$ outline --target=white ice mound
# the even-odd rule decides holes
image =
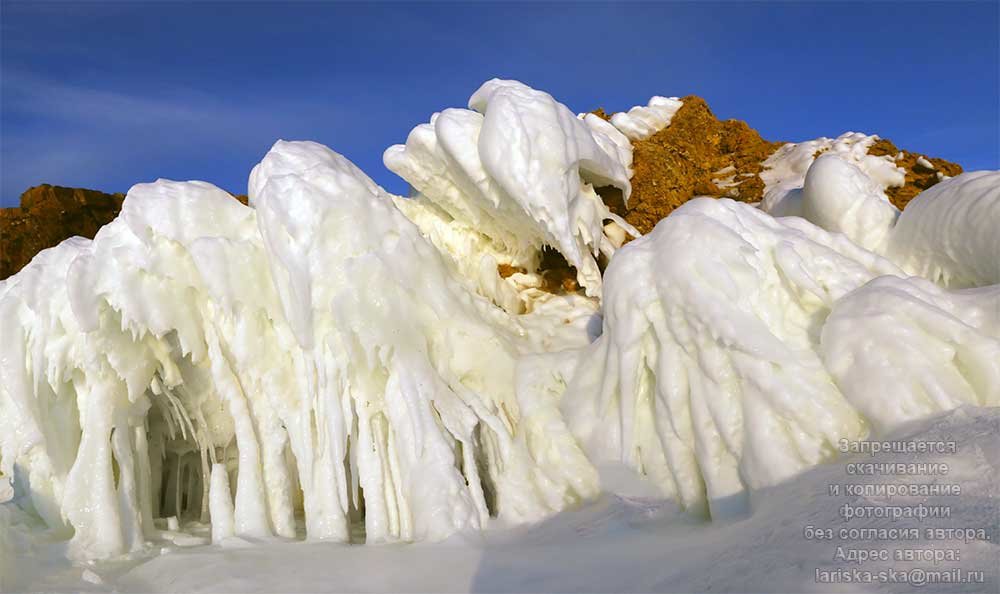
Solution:
[[[984,406],[1000,406],[1000,285],[951,292],[918,278],[882,277],[867,284],[838,302],[823,326],[821,348],[826,366],[840,388],[860,413],[880,431],[888,430],[903,422],[969,404]]]
[[[583,357],[562,401],[562,412],[592,460],[619,459],[650,477],[669,495],[696,509],[780,480],[831,455],[837,439],[862,434],[865,424],[834,384],[818,351],[822,323],[838,299],[879,275],[900,273],[890,262],[856,246],[842,236],[829,234],[798,218],[783,223],[750,206],[724,199],[701,198],[688,202],[658,224],[650,234],[627,245],[606,270],[604,333]]]
[[[708,505],[713,516],[740,506],[747,491],[775,483],[831,456],[838,439],[862,436],[870,426],[882,429],[963,404],[1000,405],[1000,286],[953,293],[907,274],[889,260],[850,241],[847,234],[828,232],[799,217],[776,219],[746,204],[703,198],[688,202],[644,236],[622,249],[605,272],[604,334],[583,351],[560,404],[567,422],[592,461],[621,460],[654,480],[663,491],[694,510]],[[867,188],[856,194],[857,170],[830,156],[812,181],[825,180],[830,185],[806,190],[832,202],[816,209],[816,217],[864,240],[866,217],[892,218]],[[1000,194],[973,190],[978,173],[970,181],[957,178],[941,190],[940,203],[990,216],[979,221],[960,216],[972,239],[963,244],[958,234],[940,227],[939,244],[987,250],[983,232],[996,226]],[[914,212],[913,228],[930,227],[937,210],[928,206]],[[861,202],[837,199],[839,190],[854,194]],[[854,214],[840,216],[838,207]]]
[[[514,521],[533,519],[576,499],[569,481],[589,495],[595,479],[570,438],[562,448],[585,464],[564,481],[537,473],[525,435],[515,436],[519,420],[514,378],[521,332],[505,313],[463,288],[438,254],[384,192],[343,157],[318,144],[278,142],[251,176],[249,209],[208,183],[160,181],[131,189],[121,215],[92,241],[74,240],[42,253],[24,271],[0,285],[4,355],[0,372],[0,444],[4,473],[49,526],[72,534],[72,551],[79,557],[108,557],[138,548],[159,532],[153,518],[212,521],[216,536],[294,537],[296,511],[303,513],[308,538],[350,540],[352,523],[363,516],[365,541],[440,539],[457,530],[482,527],[491,514]]]
[[[806,175],[803,188],[786,197],[782,207],[792,206],[794,213],[829,232],[842,233],[858,245],[889,258],[909,274],[922,277],[949,288],[980,287],[1000,283],[1000,239],[995,222],[1000,219],[1000,172],[982,171],[965,173],[940,183],[917,196],[902,213],[889,202],[875,181],[861,169],[836,154],[823,154],[813,162]]]
[[[869,148],[880,138],[876,135],[866,135],[862,133],[848,132],[834,139],[824,137],[809,141],[785,144],[764,161],[760,177],[765,184],[764,195],[761,208],[774,216],[801,216],[799,207],[801,199],[799,193],[805,182],[806,174],[819,154],[836,155],[861,169],[879,187],[883,196],[885,188],[904,185],[905,179],[905,170],[897,166],[892,155],[877,156],[868,154]]]
[[[667,127],[674,115],[684,103],[676,97],[653,96],[646,106],[634,106],[627,112],[621,112],[613,114],[610,122],[627,137],[631,140],[642,140],[647,138]]]
[[[907,206],[895,227],[887,253],[910,273],[921,276],[948,287],[980,287],[1000,283],[1000,171],[978,171],[965,173],[940,183],[920,194]]]
[[[570,110],[545,93],[516,82],[493,79],[484,84],[470,99],[470,110],[448,108],[411,132],[405,145],[390,146],[383,157],[387,167],[408,181],[419,193],[409,201],[400,201],[400,208],[421,227],[431,240],[461,262],[464,275],[479,276],[484,256],[491,258],[494,275],[497,263],[536,270],[543,245],[555,247],[578,272],[578,280],[590,296],[600,296],[601,276],[597,258],[601,253],[608,259],[621,242],[620,238],[607,236],[603,227],[610,220],[633,235],[638,233],[606,207],[594,188],[613,186],[621,190],[627,201],[630,191],[631,146],[625,151],[625,142],[611,129],[580,120]],[[488,287],[488,279],[479,279],[478,287]]]
[[[883,186],[860,166],[836,152],[828,152],[811,161],[800,187],[782,194],[780,203],[761,205],[761,209],[776,217],[799,216],[828,231],[843,234],[860,246],[890,258],[910,274],[926,278],[944,286],[955,288],[985,286],[1000,283],[1000,234],[995,233],[995,223],[1000,217],[1000,172],[992,171],[969,172],[947,179],[915,197],[902,213],[887,200]]]
[[[856,244],[875,252],[883,252],[890,233],[899,215],[899,210],[889,202],[881,187],[857,166],[835,154],[823,154],[809,167],[802,190],[801,216],[827,231],[843,233]]]

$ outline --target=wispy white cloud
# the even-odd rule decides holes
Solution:
[[[129,90],[98,88],[56,81],[32,74],[7,71],[3,73],[3,142],[0,148],[0,199],[5,207],[13,204],[24,188],[42,182],[86,185],[101,180],[121,180],[118,187],[99,189],[122,190],[154,168],[157,160],[175,162],[181,152],[189,162],[234,159],[234,155],[259,156],[278,138],[307,137],[312,130],[351,125],[336,115],[336,108],[328,102],[308,98],[258,96],[236,89],[231,96],[217,96],[175,85]],[[193,171],[204,171],[206,167],[192,167]]]
[[[253,101],[253,95],[238,91],[225,98],[177,86],[127,91],[95,88],[59,82],[32,75],[16,73],[4,73],[4,111],[11,115],[26,115],[41,119],[60,120],[64,123],[89,128],[109,128],[122,130],[155,129],[170,131],[181,127],[196,140],[203,138],[233,140],[251,133],[254,128],[281,129],[298,129],[319,111],[329,118],[331,110],[315,103],[287,101],[278,108]],[[248,127],[248,122],[254,122],[254,127]]]

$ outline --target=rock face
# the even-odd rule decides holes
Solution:
[[[646,139],[633,141],[632,197],[626,210],[619,189],[608,187],[599,189],[601,196],[615,214],[622,216],[644,234],[650,232],[657,222],[695,196],[727,197],[750,203],[762,200],[765,186],[760,176],[764,161],[785,143],[765,140],[745,122],[738,120],[719,121],[701,97],[687,96],[667,127]],[[23,193],[20,208],[0,209],[0,279],[13,275],[29,262],[37,252],[76,235],[92,238],[100,227],[114,218],[121,208],[123,195],[46,185],[40,185]],[[898,149],[891,141],[881,139],[869,148],[869,154],[894,156],[896,165],[907,170],[904,186],[887,188],[886,193],[894,205],[901,209],[920,192],[963,171],[959,164]],[[551,278],[552,289],[576,290],[575,282],[563,282],[573,270],[560,263],[550,268],[569,271]],[[609,121],[610,115],[599,109],[593,113]],[[245,204],[246,195],[234,196]]]

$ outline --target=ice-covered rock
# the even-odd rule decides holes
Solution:
[[[984,406],[1000,406],[1000,285],[961,291],[949,291],[919,278],[903,278],[887,276],[873,280],[845,297],[836,304],[823,326],[820,349],[826,366],[837,385],[860,414],[881,432],[906,422],[969,404]]]
[[[646,106],[634,106],[627,112],[614,113],[610,122],[630,140],[643,140],[668,126],[674,114],[679,110],[683,103],[678,97],[671,97],[653,96]]]
[[[484,84],[469,100],[470,110],[450,109],[434,115],[429,123],[418,126],[410,134],[405,145],[390,146],[383,157],[387,167],[408,181],[419,193],[408,203],[402,200],[400,207],[441,248],[447,247],[465,275],[478,278],[477,287],[503,305],[510,298],[491,294],[489,269],[504,264],[536,270],[543,245],[555,247],[577,271],[579,284],[592,296],[600,295],[601,277],[597,255],[612,256],[616,245],[605,236],[604,223],[609,219],[636,236],[632,227],[610,212],[594,189],[614,185],[629,199],[631,152],[608,127],[578,119],[570,110],[547,94],[517,82],[494,79]]]
[[[802,214],[798,203],[802,197],[796,190],[803,187],[807,172],[820,154],[836,155],[861,169],[880,189],[884,196],[885,188],[904,185],[906,171],[896,165],[893,157],[886,155],[878,156],[869,154],[869,150],[880,137],[856,132],[847,132],[834,139],[824,137],[799,143],[789,143],[782,146],[764,161],[760,177],[765,182],[764,196],[761,208],[775,216],[789,216]]]
[[[824,365],[819,348],[821,326],[839,299],[877,276],[902,274],[892,263],[851,243],[846,237],[825,232],[801,219],[777,220],[751,206],[725,199],[700,198],[685,204],[644,237],[630,243],[613,260],[606,273],[603,335],[586,349],[562,399],[562,412],[592,460],[621,460],[655,481],[665,493],[693,509],[733,505],[750,489],[777,482],[830,456],[838,438],[862,436],[866,424],[839,390]]]
[[[860,168],[835,154],[823,154],[809,167],[802,190],[801,216],[827,231],[843,233],[855,243],[871,251],[880,252],[884,250],[891,230],[899,217],[899,211],[889,202],[881,188]]]

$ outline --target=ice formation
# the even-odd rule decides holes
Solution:
[[[849,240],[868,218],[885,225],[895,219],[868,185],[856,183],[861,171],[833,155],[816,161],[816,176],[831,185],[819,192],[807,181],[805,202],[830,200],[833,205],[812,207],[828,230],[799,217],[775,218],[751,206],[726,199],[701,198],[688,202],[619,254],[606,270],[603,335],[584,350],[560,405],[569,426],[592,460],[622,460],[659,484],[663,492],[696,509],[708,505],[713,516],[739,508],[748,490],[771,485],[831,456],[836,440],[864,435],[872,426],[880,430],[964,404],[1000,405],[1000,287],[991,278],[999,252],[992,230],[1000,207],[1000,173],[967,173],[920,197],[893,228],[879,231],[879,249],[897,254],[897,263]],[[977,266],[980,289],[955,292],[907,275],[907,269],[970,271]],[[945,262],[904,247],[921,241],[920,230],[932,229]],[[844,234],[845,218],[823,214],[839,210],[855,215]],[[946,209],[961,223],[941,225],[940,212]]]
[[[882,252],[886,247],[889,235],[899,217],[899,210],[891,204],[878,184],[860,168],[836,154],[823,154],[808,169],[801,192],[801,216],[827,231],[843,233],[855,243],[871,251]]]
[[[302,509],[309,538],[349,540],[351,520],[364,517],[365,541],[439,539],[460,528],[481,528],[491,513],[517,521],[564,505],[576,495],[553,477],[540,477],[520,458],[533,456],[527,444],[514,441],[519,416],[513,379],[519,348],[527,349],[516,321],[456,283],[439,255],[381,189],[340,156],[317,144],[279,142],[251,174],[249,209],[207,183],[162,181],[133,187],[120,219],[103,228],[93,242],[75,239],[45,253],[3,287],[4,338],[13,346],[4,356],[2,409],[4,469],[50,527],[73,526],[73,549],[81,556],[107,557],[132,550],[156,533],[154,517],[212,518],[216,536],[295,537],[295,509]],[[570,483],[589,476],[571,467]]]
[[[441,247],[466,266],[466,275],[478,277],[478,287],[487,288],[495,281],[497,263],[536,270],[543,245],[558,249],[578,271],[578,280],[590,296],[600,295],[601,275],[596,256],[611,257],[621,241],[604,231],[608,221],[634,236],[639,234],[626,222],[609,211],[594,188],[613,185],[622,191],[627,202],[630,192],[631,149],[624,149],[625,141],[610,127],[578,119],[569,109],[546,94],[514,81],[490,80],[469,99],[470,110],[449,109],[433,116],[430,123],[416,127],[404,144],[388,148],[384,157],[386,167],[405,178],[419,193],[399,206]],[[494,294],[499,303],[511,302]]]
[[[278,142],[249,175],[249,208],[208,183],[159,181],[131,188],[120,217],[89,240],[75,238],[44,252],[0,289],[0,472],[13,479],[13,502],[0,506],[0,548],[9,547],[2,524],[13,510],[36,516],[80,558],[115,557],[200,523],[216,543],[278,537],[372,542],[438,539],[500,522],[529,522],[593,496],[602,488],[595,464],[623,461],[691,511],[722,515],[743,505],[748,491],[776,483],[832,456],[837,442],[963,404],[1000,405],[1000,172],[965,173],[922,194],[900,215],[881,191],[902,175],[891,161],[864,154],[873,137],[856,135],[783,147],[769,161],[769,192],[762,209],[725,199],[695,199],[675,211],[649,234],[621,247],[631,228],[606,208],[596,189],[614,185],[628,199],[632,147],[620,130],[595,116],[578,117],[551,96],[516,82],[492,80],[475,92],[467,109],[445,109],[385,153],[385,164],[414,186],[412,197],[391,196],[338,153],[312,142]],[[584,294],[557,295],[540,290],[537,271],[544,246],[556,248],[577,271]],[[504,278],[497,266],[521,269]]]
[[[646,106],[634,106],[627,112],[621,112],[614,114],[611,118],[611,123],[627,137],[631,140],[643,140],[668,126],[673,116],[684,103],[676,97],[653,96]]]
[[[0,503],[5,503],[13,498],[13,486],[7,476],[0,476]]]
[[[777,220],[755,208],[726,199],[701,198],[688,202],[614,259],[607,270],[603,335],[589,348],[565,394],[561,407],[573,432],[578,435],[592,459],[621,459],[654,480],[664,492],[697,509],[712,501],[735,503],[748,489],[775,483],[829,456],[838,438],[862,435],[866,425],[825,369],[819,346],[821,324],[839,299],[879,275],[899,274],[899,268],[837,235],[829,234],[801,219]]]
[[[801,215],[801,189],[804,185],[806,174],[819,154],[835,155],[860,168],[883,193],[885,188],[904,185],[906,171],[895,164],[895,159],[888,155],[881,156],[869,155],[868,150],[880,138],[876,135],[867,135],[855,132],[847,132],[835,139],[823,138],[797,143],[789,143],[782,146],[764,162],[760,176],[765,185],[762,208],[775,216]]]
[[[923,277],[945,286],[954,288],[977,287],[1000,284],[1000,236],[997,232],[997,223],[1000,219],[1000,176],[995,172],[980,171],[961,175],[938,184],[928,190],[901,214],[888,248],[889,256],[898,261],[911,274]]]

